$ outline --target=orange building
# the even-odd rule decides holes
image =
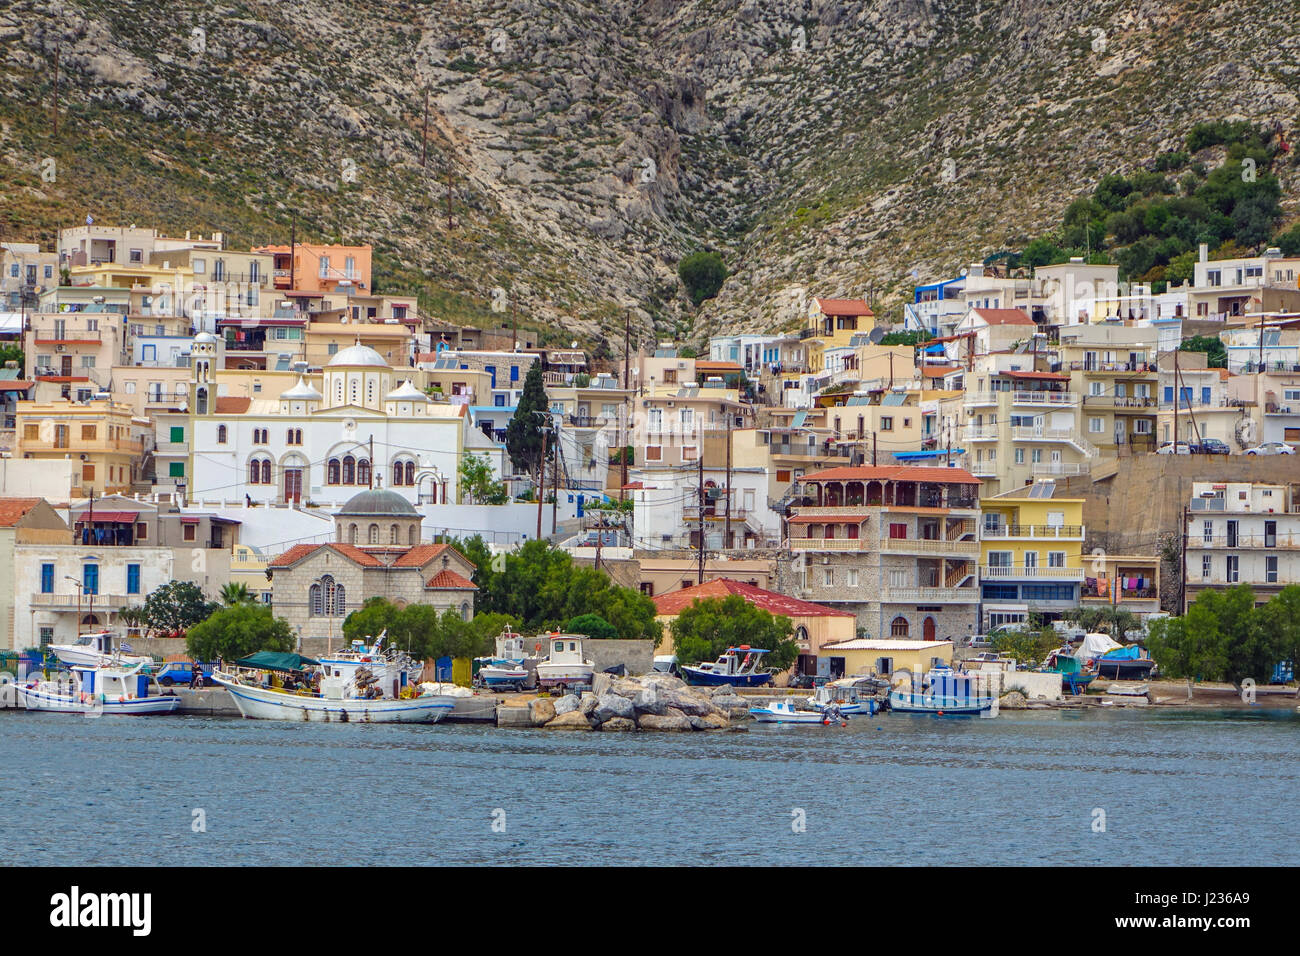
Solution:
[[[351,290],[369,292],[371,288],[372,246],[321,245],[301,242],[292,245],[266,246],[251,250],[255,253],[272,255],[274,284],[276,289],[318,293]]]

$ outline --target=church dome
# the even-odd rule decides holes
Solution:
[[[371,489],[358,494],[345,503],[338,515],[361,517],[380,516],[386,517],[401,516],[419,516],[412,504],[399,494],[387,489]]]
[[[208,332],[204,331],[198,333],[193,340],[195,344],[214,345],[218,342],[216,336]]]
[[[429,402],[428,396],[420,390],[408,379],[401,386],[389,392],[385,399],[387,401],[406,401]]]
[[[290,401],[321,401],[323,397],[319,391],[309,384],[300,376],[297,384],[279,395],[281,400]]]
[[[328,367],[368,367],[389,368],[388,362],[376,350],[358,343],[341,350],[332,357],[328,363]]]

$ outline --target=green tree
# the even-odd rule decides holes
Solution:
[[[1227,362],[1226,347],[1217,336],[1190,336],[1179,345],[1180,351],[1203,352],[1207,354],[1207,365],[1211,368],[1227,368]]]
[[[274,615],[268,606],[250,604],[239,604],[217,610],[206,619],[192,626],[186,636],[187,653],[196,661],[233,661],[260,651],[293,651],[296,645],[296,638],[287,621]]]
[[[780,670],[790,667],[798,657],[798,644],[792,637],[793,624],[788,617],[774,615],[734,594],[721,599],[713,598],[696,600],[673,620],[671,630],[675,652],[680,664],[691,664],[714,659],[729,647],[745,644],[771,651],[765,663]]]
[[[366,599],[362,605],[349,613],[342,625],[343,636],[346,641],[361,640],[376,638],[385,631],[397,646],[406,647],[409,635],[402,626],[401,611],[387,599],[379,596],[373,596]]]
[[[1060,646],[1060,638],[1051,626],[1043,628],[1003,629],[993,635],[991,642],[994,650],[1006,657],[1013,658],[1025,667],[1033,666],[1044,660],[1050,651]]]
[[[1300,256],[1300,223],[1296,223],[1289,229],[1276,235],[1273,240],[1273,244],[1278,247],[1283,255],[1289,257]]]
[[[698,306],[704,301],[715,296],[721,288],[728,274],[723,259],[716,251],[700,251],[684,257],[678,264],[678,274],[693,303]]]
[[[508,455],[517,471],[539,477],[543,454],[543,427],[549,425],[549,402],[544,385],[541,361],[536,361],[529,368],[516,410],[507,427],[505,443]],[[551,456],[551,449],[547,448],[547,457]]]
[[[256,598],[244,583],[229,582],[220,589],[220,602],[227,606],[234,606],[240,604],[247,604],[256,603]]]
[[[928,332],[920,330],[902,330],[888,332],[882,337],[879,344],[883,346],[916,346],[924,344],[932,340],[933,336]]]
[[[1269,626],[1287,607],[1267,614],[1255,607],[1253,588],[1248,585],[1235,585],[1222,590],[1203,590],[1181,618],[1159,619],[1150,625],[1147,644],[1153,657],[1167,676],[1231,682],[1239,688],[1244,679],[1251,678],[1260,683],[1267,682],[1276,664],[1284,656],[1286,636]],[[1289,596],[1287,604],[1293,608],[1297,597]]]
[[[1021,254],[1021,262],[1028,267],[1035,268],[1067,260],[1068,256],[1057,244],[1048,239],[1040,237],[1033,240],[1027,244]]]
[[[1193,279],[1196,260],[1196,254],[1189,251],[1171,258],[1166,268],[1165,277],[1166,282],[1171,286],[1181,285],[1189,282]]]
[[[3,367],[5,362],[10,361],[16,361],[18,370],[18,377],[22,378],[25,361],[25,354],[22,348],[16,345],[7,344],[0,347],[0,367]]]
[[[594,639],[617,639],[620,635],[615,627],[598,614],[587,613],[571,618],[564,627],[565,632],[583,634]]]
[[[471,503],[494,505],[504,505],[509,499],[504,483],[497,480],[487,455],[480,456],[466,451],[462,456],[459,466],[460,487],[462,496],[468,498]]]
[[[217,609],[217,605],[206,600],[200,587],[196,583],[185,581],[172,581],[158,587],[147,596],[143,608],[145,625],[151,634],[158,636],[182,636],[191,627],[205,620]]]

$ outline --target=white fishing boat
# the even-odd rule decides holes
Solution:
[[[15,687],[18,702],[30,710],[80,714],[87,716],[118,715],[146,715],[172,713],[180,707],[181,698],[170,692],[163,692],[152,676],[145,671],[145,661],[129,667],[121,664],[81,665],[72,667],[68,675],[50,679],[35,679]]]
[[[529,679],[529,672],[522,662],[500,658],[485,658],[480,660],[477,676],[488,689],[508,689],[521,690]]]
[[[228,690],[244,718],[347,723],[437,722],[451,712],[455,703],[450,696],[432,692],[418,692],[414,686],[416,663],[399,650],[381,648],[382,637],[372,647],[356,641],[350,649],[318,661],[295,654],[264,652],[237,661],[234,670],[214,672],[213,679]],[[311,672],[311,681],[296,677]]]
[[[809,724],[827,724],[834,720],[840,720],[842,716],[829,710],[825,711],[799,708],[795,706],[795,700],[786,698],[773,701],[765,706],[751,708],[749,712],[758,722]]]
[[[550,655],[536,667],[538,682],[542,688],[567,690],[590,686],[593,681],[594,664],[583,657],[583,635],[554,633],[545,635]]]
[[[807,699],[810,706],[818,710],[833,706],[840,714],[847,716],[872,715],[880,709],[881,700],[891,687],[888,679],[860,675],[833,681],[816,688],[814,694]]]
[[[129,646],[115,646],[115,635],[113,631],[106,630],[79,634],[74,644],[60,644],[50,645],[49,649],[64,663],[70,666],[95,666],[103,664],[118,663],[130,666],[140,663],[151,663],[154,658],[147,656],[131,656]]]

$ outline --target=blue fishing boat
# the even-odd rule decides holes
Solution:
[[[958,673],[946,666],[934,668],[926,674],[918,690],[914,681],[907,689],[897,688],[891,691],[889,698],[890,709],[902,713],[929,714],[939,716],[972,716],[992,711],[996,698],[988,693],[980,693],[981,689],[987,692],[989,688],[987,675]]]
[[[1098,675],[1085,669],[1083,662],[1073,656],[1069,647],[1065,647],[1050,654],[1042,667],[1043,672],[1061,674],[1063,687],[1076,696],[1083,694],[1089,685]]]
[[[686,683],[694,685],[713,686],[728,685],[742,687],[760,686],[769,683],[773,676],[770,669],[764,668],[760,670],[764,655],[770,652],[766,649],[752,648],[747,645],[728,648],[715,662],[681,667]]]

